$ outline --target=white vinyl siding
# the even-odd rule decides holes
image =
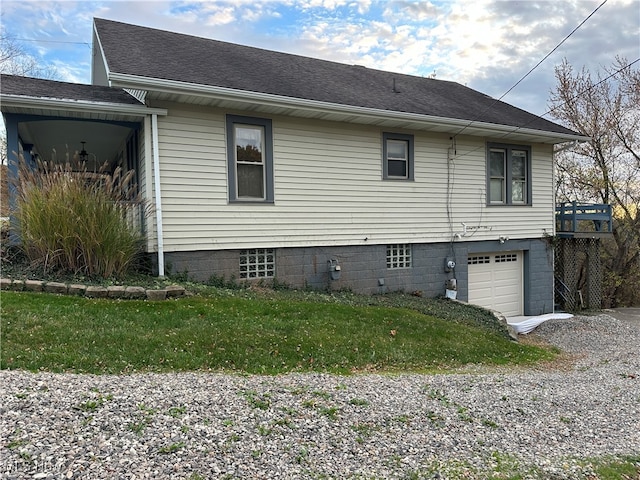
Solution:
[[[382,180],[382,127],[326,122],[259,114],[273,121],[274,204],[229,203],[225,122],[225,115],[244,113],[167,104],[169,115],[159,118],[159,139],[163,217],[164,247],[166,251],[293,247],[317,245],[353,245],[440,242],[451,240],[451,232],[462,232],[461,222],[477,228],[473,236],[462,240],[497,240],[499,235],[520,238],[542,237],[544,229],[553,233],[553,197],[551,146],[532,146],[533,205],[527,208],[506,206],[499,209],[488,209],[486,199],[486,139],[461,136],[457,141],[457,157],[450,163],[452,228],[447,221],[447,150],[450,146],[449,135],[415,131],[407,133],[414,135],[414,182],[391,182]]]

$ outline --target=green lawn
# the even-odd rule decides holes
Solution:
[[[407,296],[372,297],[350,296],[339,297],[270,291],[264,294],[211,289],[208,293],[165,302],[102,300],[24,292],[1,292],[1,341],[0,368],[91,373],[118,373],[140,371],[185,371],[206,370],[274,374],[294,371],[346,373],[365,371],[390,372],[410,371],[420,372],[454,368],[467,364],[508,365],[530,364],[554,358],[556,351],[514,343],[482,311],[450,302],[411,298]],[[440,318],[424,313],[437,310]]]

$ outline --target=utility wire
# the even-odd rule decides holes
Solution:
[[[620,68],[598,82],[577,93],[569,99],[550,109],[541,115],[541,117],[549,114],[565,105],[570,101],[574,100],[593,89],[610,79],[614,77],[624,70],[640,62],[640,57],[635,60]],[[511,130],[500,135],[496,138],[503,138],[520,130],[526,127],[538,117],[523,125],[515,127]],[[465,153],[455,156],[456,159],[467,156],[486,147],[482,146],[481,147],[477,147]]]
[[[561,46],[580,28],[602,7],[606,4],[608,0],[603,0],[601,4],[597,7],[579,24],[559,43],[548,53],[533,67],[502,95],[497,99],[496,99],[479,114],[475,119],[471,121],[454,135],[459,135],[471,125],[496,103],[500,101],[514,89],[523,81],[547,59],[551,55]]]
[[[91,46],[89,42],[76,42],[72,41],[50,40],[34,39],[20,38],[14,38],[14,40],[19,41],[25,42],[48,43],[71,44]]]
[[[507,95],[515,88],[526,78],[551,55],[561,46],[580,28],[603,6],[607,3],[608,0],[605,0],[594,10],[577,26],[557,45],[547,54],[533,67],[497,100],[501,100]]]
[[[579,92],[568,100],[550,109],[546,112],[539,116],[543,117],[550,114],[561,107],[565,105],[568,101],[572,101],[584,94],[588,92],[601,84],[617,75],[617,74],[639,62],[640,62],[640,57],[635,60],[631,62],[617,70],[598,82],[594,84]],[[517,128],[522,128],[527,126],[529,124],[525,124],[524,126]]]
[[[460,155],[457,155],[455,145],[455,136],[452,137],[453,144],[452,144],[454,156],[447,158],[447,214],[450,231],[453,232],[453,220],[451,212],[451,202],[450,191],[452,188],[450,177],[450,173],[451,165],[456,166],[453,160],[471,155],[476,152],[485,148],[484,144]],[[546,112],[542,116],[547,115],[566,104],[567,102],[572,101],[577,98],[617,75],[622,71],[632,66],[640,61],[640,57],[635,60],[622,67],[596,83],[581,91],[566,101],[561,103],[555,107]],[[516,127],[514,129],[502,134],[499,138],[503,138],[525,127],[531,123]],[[455,238],[453,233],[450,242],[451,255],[455,260],[455,253],[454,244]],[[480,202],[481,208],[480,214],[482,215],[482,202]],[[482,222],[481,217],[478,226]]]
[[[624,70],[632,66],[640,61],[640,57],[633,61],[613,72],[606,77],[602,79],[598,82],[592,85],[577,93],[572,97],[566,101],[561,103],[545,112],[541,116],[546,116],[565,105],[570,101],[572,101],[576,99],[617,75]],[[507,135],[513,133],[523,128],[525,128],[536,119],[532,119],[531,121],[523,125],[516,127],[511,131],[503,135]]]

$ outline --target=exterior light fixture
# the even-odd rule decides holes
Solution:
[[[82,150],[78,153],[80,163],[81,162],[86,162],[88,159],[88,153],[85,148],[85,145],[86,141],[82,141],[80,142],[82,145]]]

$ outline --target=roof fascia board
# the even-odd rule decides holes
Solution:
[[[77,112],[85,112],[118,113],[136,115],[156,114],[162,116],[167,115],[167,109],[157,108],[152,108],[142,105],[130,105],[101,102],[82,101],[66,99],[47,99],[39,97],[27,96],[5,95],[0,95],[3,107],[13,107],[54,108]]]
[[[99,59],[100,60],[96,60],[94,54],[94,58],[92,62],[91,77],[91,83],[96,85],[96,78],[95,65],[94,65],[96,61],[101,61],[103,65],[107,80],[109,77],[109,70],[108,65],[96,26],[94,20],[93,25],[93,31],[92,40],[93,38],[92,52],[95,54],[96,44],[100,52]]]
[[[434,124],[455,128],[474,127],[494,132],[502,135],[516,133],[545,137],[558,143],[569,141],[587,141],[589,137],[578,135],[574,135],[475,121],[457,119],[404,112],[400,112],[312,100],[296,98],[243,90],[162,79],[115,73],[111,73],[109,77],[111,86],[123,88],[144,89],[167,93],[214,97],[222,99],[238,101],[248,103],[259,103],[276,107],[295,108],[332,113],[343,113],[348,114]]]

